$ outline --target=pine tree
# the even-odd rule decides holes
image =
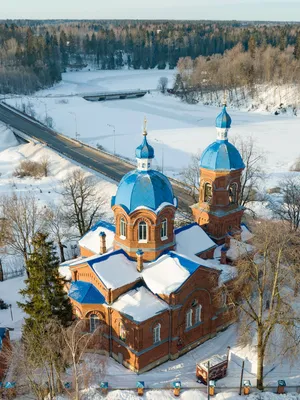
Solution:
[[[294,56],[297,60],[300,60],[300,33],[299,31],[296,38],[296,42],[293,54]]]
[[[28,329],[32,330],[41,326],[46,326],[49,321],[56,320],[65,326],[72,320],[72,306],[64,290],[64,285],[67,281],[59,275],[59,261],[55,253],[53,242],[47,241],[47,235],[42,233],[38,233],[33,240],[33,252],[30,256],[26,264],[26,268],[30,271],[30,276],[25,282],[27,287],[19,292],[24,298],[24,303],[17,303],[23,309],[28,316],[25,320],[24,333]]]

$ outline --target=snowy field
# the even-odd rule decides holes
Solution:
[[[160,168],[164,163],[164,171],[167,175],[177,177],[181,170],[188,165],[191,155],[201,151],[217,137],[214,125],[215,117],[220,111],[219,107],[186,104],[171,96],[153,92],[140,99],[117,100],[102,102],[88,102],[79,96],[63,97],[76,93],[130,89],[155,89],[160,76],[167,76],[171,87],[176,72],[171,70],[161,71],[155,70],[139,71],[129,70],[118,71],[70,72],[63,74],[63,81],[51,89],[37,92],[35,97],[12,98],[6,101],[11,105],[21,107],[22,103],[32,103],[39,119],[44,121],[46,114],[53,118],[56,130],[74,138],[77,129],[82,141],[92,146],[100,145],[112,153],[114,146],[113,130],[115,127],[115,145],[116,153],[134,160],[134,150],[140,144],[143,120],[146,115],[148,121],[149,141],[155,147],[156,157],[153,163]],[[300,118],[292,115],[276,115],[269,113],[263,113],[232,110],[228,108],[233,121],[230,136],[253,137],[258,147],[262,149],[266,157],[266,171],[271,174],[266,182],[267,188],[276,186],[278,179],[282,178],[300,155],[299,142]]]

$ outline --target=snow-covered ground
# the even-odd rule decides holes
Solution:
[[[0,126],[0,196],[8,195],[14,192],[19,193],[33,193],[41,206],[59,202],[61,196],[59,193],[61,186],[61,181],[73,170],[79,166],[53,152],[44,145],[31,143],[27,144],[19,144],[11,131],[1,124]],[[0,326],[7,326],[15,329],[11,333],[12,340],[21,337],[21,328],[23,319],[23,315],[15,302],[20,301],[19,291],[23,286],[24,277],[20,277],[15,279],[10,279],[4,282],[0,282],[0,297],[8,304],[12,305],[13,320],[12,321],[10,309],[4,310],[0,310]],[[49,176],[41,179],[25,178],[19,179],[12,176],[15,169],[19,164],[21,160],[38,161],[46,157],[50,160]],[[103,206],[103,211],[105,214],[105,218],[109,220],[113,218],[110,208],[110,197],[116,192],[116,184],[108,180],[97,173],[93,172],[97,180],[97,190],[101,193],[105,193],[106,202]],[[23,265],[23,258],[12,254],[8,254],[1,248],[0,257],[5,272]],[[83,169],[88,173],[91,173],[87,169]]]
[[[132,89],[154,89],[160,76],[167,76],[171,86],[176,72],[171,70],[161,71],[156,70],[138,71],[118,71],[70,72],[63,74],[63,81],[51,89],[37,92],[35,97],[12,98],[6,101],[10,104],[21,107],[21,103],[32,103],[37,114],[41,120],[45,119],[46,113],[54,119],[55,129],[71,137],[75,137],[76,129],[80,135],[80,140],[94,146],[100,145],[112,153],[114,146],[114,138],[113,131],[115,127],[115,145],[116,153],[134,160],[134,150],[141,140],[141,132],[144,116],[148,118],[149,141],[155,148],[155,165],[161,167],[164,163],[164,172],[171,176],[176,176],[189,163],[191,155],[201,151],[216,138],[214,123],[216,115],[221,111],[219,107],[186,104],[171,96],[153,92],[140,99],[119,100],[102,102],[89,102],[78,96],[64,98],[63,95],[93,91]],[[298,146],[300,122],[298,117],[291,115],[276,115],[268,113],[248,112],[228,109],[233,121],[230,136],[253,137],[257,146],[262,149],[266,157],[266,172],[271,174],[266,183],[266,187],[275,187],[278,180],[282,178],[300,155],[300,151]],[[56,94],[62,97],[50,98]]]

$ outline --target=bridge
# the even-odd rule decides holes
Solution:
[[[0,101],[0,120],[9,126],[16,136],[24,140],[26,138],[37,142],[46,144],[51,149],[82,165],[100,173],[118,183],[126,173],[136,168],[135,165],[113,155],[89,146],[81,142],[67,137],[47,127],[38,121],[8,105]],[[179,203],[179,207],[187,211],[190,205],[194,203],[193,199],[179,182],[170,179],[174,190],[175,196],[177,196]]]

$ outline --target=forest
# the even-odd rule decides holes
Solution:
[[[192,60],[202,57],[207,58],[216,55],[222,55],[239,44],[246,53],[249,48],[249,43],[258,48],[268,46],[284,51],[300,42],[300,26],[296,24],[246,23],[232,22],[197,21],[1,21],[0,26],[0,93],[23,93],[28,94],[42,88],[48,87],[61,80],[61,73],[69,69],[79,69],[86,67],[93,69],[145,69],[154,68],[163,69],[167,68],[174,69],[180,59],[188,57]]]

